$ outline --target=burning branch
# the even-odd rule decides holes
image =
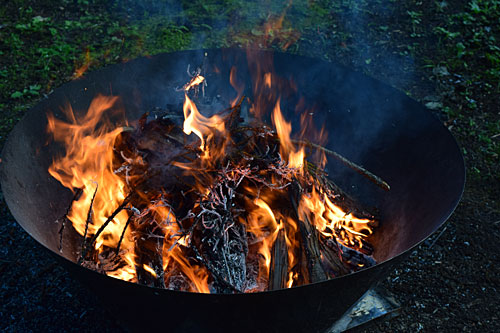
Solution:
[[[92,222],[92,213],[93,205],[98,189],[98,185],[96,182],[96,187],[89,206],[87,217],[85,225],[85,229],[84,233],[83,238],[85,241],[87,238],[87,236],[89,224],[93,223]],[[84,248],[85,242],[83,242],[81,251],[82,253],[84,252]]]
[[[89,242],[81,246],[83,247],[83,248],[80,260],[80,264],[84,257],[85,259],[87,254],[94,246],[95,242],[100,235],[105,229],[108,225],[125,207],[129,203],[131,196],[132,195],[128,195],[123,201],[107,219],[100,227],[93,237],[91,238]]]
[[[379,177],[375,175],[369,171],[349,160],[338,153],[334,151],[328,149],[317,144],[312,143],[308,141],[298,140],[292,140],[296,145],[301,145],[320,150],[333,157],[365,177],[384,190],[389,191],[390,189],[389,184]]]
[[[58,232],[60,237],[59,242],[59,251],[62,251],[63,231],[64,232],[66,221],[69,221],[68,217],[70,213],[71,208],[74,202],[77,201],[83,192],[83,188],[78,188],[73,196],[67,209],[65,214],[62,219],[61,226]]]

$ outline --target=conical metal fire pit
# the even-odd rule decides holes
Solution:
[[[207,95],[234,96],[234,91],[228,82],[231,66],[238,66],[240,77],[252,78],[245,52],[239,49],[190,51],[162,54],[108,67],[62,86],[31,110],[13,130],[3,151],[1,168],[2,190],[14,217],[29,234],[50,251],[72,274],[96,293],[127,328],[139,331],[158,329],[174,332],[318,332],[326,330],[374,284],[389,274],[394,266],[446,221],[456,206],[462,194],[465,178],[464,162],[456,142],[447,129],[423,106],[396,90],[380,82],[337,65],[303,57],[279,53],[272,53],[275,73],[293,81],[298,91],[315,110],[315,122],[326,125],[329,135],[327,147],[338,152],[381,177],[392,186],[389,192],[383,191],[353,171],[332,160],[328,164],[331,178],[356,197],[363,204],[378,207],[382,223],[370,241],[375,247],[374,257],[379,264],[358,272],[323,282],[289,289],[249,294],[199,294],[153,288],[118,280],[79,266],[69,237],[65,237],[60,251],[59,219],[64,215],[72,197],[70,191],[62,187],[47,171],[54,155],[63,148],[48,142],[46,113],[51,112],[63,119],[61,108],[69,102],[76,113],[84,113],[96,94],[120,96],[128,118],[135,121],[146,111],[169,104],[179,104],[179,94],[174,90],[185,82],[187,66],[203,64],[207,67]],[[286,118],[298,123],[292,109],[286,113]],[[284,96],[284,103],[294,104],[296,96]]]

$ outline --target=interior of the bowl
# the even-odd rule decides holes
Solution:
[[[298,118],[293,107],[301,97],[314,109],[314,121],[328,130],[328,147],[378,175],[390,184],[391,190],[387,192],[375,186],[360,175],[334,160],[329,160],[328,169],[331,178],[349,193],[365,205],[376,207],[380,212],[381,224],[370,241],[375,247],[374,258],[381,263],[400,255],[427,237],[445,221],[457,204],[463,191],[465,175],[463,159],[454,139],[444,126],[422,106],[402,93],[369,77],[330,63],[288,54],[263,52],[264,57],[271,57],[276,74],[293,82],[297,92],[282,95],[285,117],[292,120],[292,126],[298,126]],[[14,216],[26,231],[47,248],[73,262],[76,257],[70,237],[65,238],[60,252],[60,224],[73,195],[48,174],[48,167],[61,148],[50,142],[46,131],[48,111],[63,119],[61,108],[70,103],[75,113],[85,113],[93,98],[98,94],[120,96],[128,120],[132,122],[151,109],[168,105],[181,105],[184,95],[177,90],[189,79],[186,72],[187,67],[203,65],[207,82],[206,95],[220,96],[222,101],[232,99],[236,94],[229,81],[229,72],[234,65],[238,68],[238,77],[246,84],[245,96],[252,97],[252,61],[248,61],[245,50],[205,50],[177,52],[139,59],[93,72],[58,89],[29,112],[12,132],[4,149],[2,159],[2,187],[5,198]]]

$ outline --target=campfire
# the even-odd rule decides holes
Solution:
[[[165,330],[165,317],[172,332],[285,332],[326,332],[375,282],[380,281],[420,243],[441,225],[455,208],[463,190],[465,170],[460,148],[445,127],[420,104],[384,84],[338,65],[286,53],[260,51],[262,58],[273,58],[268,64],[239,49],[182,51],[141,58],[92,72],[57,89],[27,113],[11,133],[3,150],[0,177],[5,200],[18,223],[79,281],[90,289],[129,330]],[[188,118],[196,107],[192,122],[203,137],[183,132],[185,95],[193,104],[185,110]],[[290,125],[289,146],[280,138],[276,120],[284,120]],[[238,186],[231,182],[248,166],[251,171]],[[290,156],[303,150],[303,163],[291,164]],[[206,84],[184,86],[199,75]],[[225,200],[229,210],[222,210],[214,194]],[[345,219],[349,216],[371,222],[361,225]],[[381,176],[391,184],[390,192],[383,181],[366,170]],[[273,291],[251,292],[275,288],[279,281],[285,288]],[[202,209],[218,212],[225,228],[220,228],[218,216]],[[235,190],[230,201],[226,184]],[[249,177],[264,179],[272,188]],[[200,124],[200,119],[217,120],[221,121]],[[335,217],[336,207],[340,208],[342,219]],[[362,169],[336,152],[367,168]]]
[[[293,81],[281,78],[265,66],[257,66],[253,74],[253,97],[245,97],[234,66],[229,81],[238,95],[226,105],[205,93],[207,68],[200,66],[194,72],[188,67],[184,85],[176,90],[184,96],[184,103],[146,113],[135,123],[127,123],[118,97],[100,95],[94,98],[84,117],[76,117],[69,106],[64,109],[68,123],[49,114],[48,131],[53,141],[62,145],[64,153],[54,159],[48,173],[75,194],[61,223],[61,243],[64,228],[73,228],[79,235],[79,264],[118,279],[166,289],[206,293],[245,293],[288,288],[321,281],[348,274],[375,264],[369,239],[379,224],[376,210],[363,207],[332,181],[326,171],[327,155],[338,160],[386,191],[390,186],[375,175],[323,146],[328,136],[324,128],[315,128],[306,105],[297,105],[295,109],[301,116],[301,128],[294,130],[282,111],[281,95],[294,88]],[[116,117],[124,119],[121,123],[115,121]]]

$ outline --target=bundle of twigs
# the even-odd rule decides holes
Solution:
[[[224,154],[208,163],[200,158],[199,141],[190,141],[168,111],[161,117],[151,120],[146,113],[134,128],[126,128],[115,148],[115,172],[124,178],[128,187],[128,196],[93,236],[84,235],[80,263],[96,268],[96,261],[101,271],[112,270],[120,266],[120,242],[115,249],[106,249],[97,255],[93,247],[100,234],[121,210],[129,210],[129,218],[122,232],[122,239],[128,227],[135,240],[137,282],[163,288],[189,290],[190,279],[183,271],[183,264],[206,270],[209,274],[210,292],[229,293],[279,289],[323,280],[343,275],[374,264],[371,245],[364,241],[344,245],[334,237],[327,237],[314,226],[310,216],[299,214],[300,197],[314,190],[325,194],[331,201],[360,216],[374,216],[363,211],[329,179],[325,173],[308,160],[301,172],[288,166],[279,154],[280,142],[276,133],[261,123],[246,124],[240,116],[242,99],[237,105],[220,113],[232,140],[214,134],[206,144],[209,148],[224,145]],[[271,202],[276,216],[289,217],[298,223],[296,230],[284,219],[277,221],[282,227],[278,230],[272,246],[269,271],[263,276],[259,263],[262,259],[257,249],[262,240],[248,230],[248,220],[259,199],[264,197]],[[295,141],[313,150],[319,149],[339,159],[386,190],[389,186],[379,178],[335,153],[309,142]],[[169,251],[183,257],[185,261],[173,260],[165,261],[165,254]],[[295,259],[291,261],[289,243],[292,238],[299,244],[293,251]],[[168,209],[168,216],[160,219],[156,211],[159,206]],[[340,238],[342,230],[329,230]],[[145,271],[144,265],[155,271]],[[93,204],[89,208],[89,222]]]

